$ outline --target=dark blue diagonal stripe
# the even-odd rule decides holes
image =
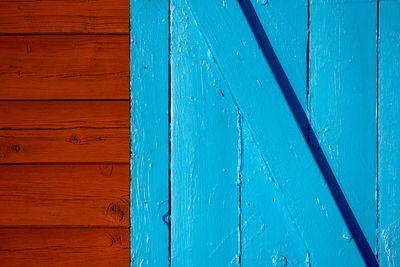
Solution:
[[[316,136],[300,103],[288,79],[286,74],[275,53],[267,36],[250,0],[241,0],[239,3],[259,45],[278,83],[302,132],[303,136],[308,140],[308,145],[318,166],[321,171],[334,198],[355,241],[357,246],[360,251],[367,266],[378,266],[378,263],[373,252],[343,193],[322,150]]]

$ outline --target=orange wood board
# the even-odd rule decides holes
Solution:
[[[22,130],[23,129],[51,129],[58,130],[80,128],[129,128],[129,101],[4,101],[0,103],[0,134],[2,129]]]
[[[73,34],[86,33],[129,33],[129,0],[101,0],[93,1],[71,0],[2,0],[0,3],[0,33],[69,33]]]
[[[65,163],[88,162],[111,162],[128,163],[130,154],[129,139],[129,128],[123,129],[78,129],[56,130],[0,130],[0,163]]]
[[[129,99],[129,36],[101,35],[43,35],[41,36],[0,36],[0,56],[1,60],[0,69],[0,99],[30,100],[41,99]],[[0,14],[1,6],[5,4],[0,0]],[[61,1],[52,1],[56,3]]]
[[[25,228],[20,229],[6,228],[0,228],[0,262],[2,267],[27,266],[101,266],[129,267],[130,263],[129,238],[129,229],[97,228],[76,228],[64,229],[66,228],[42,229]]]
[[[97,164],[95,165],[0,165],[0,215],[0,226],[120,226],[129,227],[129,164]]]

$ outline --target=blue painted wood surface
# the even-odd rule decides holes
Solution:
[[[169,6],[168,1],[131,0],[131,90],[132,105],[131,122],[131,244],[131,266],[167,266],[169,262],[169,229],[168,225],[169,195],[169,120],[168,112],[169,100],[169,73],[168,69],[169,55]]]
[[[377,62],[376,58],[377,50],[377,1],[339,1],[329,2],[322,0],[314,0],[310,6],[310,54],[309,71],[310,119],[312,128],[316,135],[349,205],[362,229],[372,251],[376,253],[376,223],[377,219],[376,194],[376,186],[377,132],[376,113],[377,91]]]
[[[265,32],[290,82],[303,109],[307,112],[307,106],[308,98],[307,89],[308,33],[308,0],[302,0],[270,1],[262,0],[250,0]],[[242,2],[250,2],[246,0]]]
[[[236,1],[226,1],[220,4],[210,0],[201,2],[190,1],[189,8],[199,29],[213,56],[217,66],[221,68],[224,76],[230,88],[229,92],[237,105],[244,120],[249,123],[251,132],[270,171],[269,177],[271,181],[284,197],[291,217],[306,243],[310,256],[311,262],[322,264],[339,264],[343,263],[355,265],[362,264],[363,260],[353,239],[347,237],[349,233],[347,227],[316,163],[289,107],[273,74],[248,25],[240,7]],[[180,1],[180,5],[185,5],[185,1]]]
[[[379,218],[378,227],[379,231],[378,240],[379,255],[378,255],[380,266],[400,266],[400,137],[400,38],[400,1],[380,1],[379,8],[379,52],[378,56],[379,62],[379,107],[378,112],[379,150],[378,172],[379,190],[378,194],[379,198]]]
[[[171,105],[172,109],[171,124],[172,133],[171,148],[171,266],[239,266],[239,212],[238,205],[239,197],[238,174],[238,166],[240,158],[240,129],[238,125],[238,112],[228,94],[224,80],[212,60],[210,52],[205,45],[192,16],[183,1],[177,0],[172,0],[171,12]]]
[[[241,266],[307,266],[311,265],[309,251],[301,233],[293,222],[284,197],[271,180],[271,174],[266,163],[259,151],[256,141],[251,135],[249,127],[245,121],[242,124],[243,147],[242,158],[242,182],[241,195],[242,221],[241,225],[242,237],[242,241]]]
[[[399,259],[399,209],[397,168],[398,97],[398,92],[399,25],[400,1],[318,1],[208,0],[171,0],[169,4],[135,0],[132,4],[132,169],[132,265],[177,266],[376,266],[376,257],[382,266],[397,266]],[[169,200],[171,204],[170,228],[168,228]],[[168,140],[168,119],[171,132]]]
[[[241,198],[242,202],[242,249],[241,260],[242,266],[278,266],[287,264],[289,266],[306,266],[310,261],[308,251],[301,236],[288,213],[284,199],[268,178],[268,168],[261,155],[246,123],[243,123],[243,162]],[[250,1],[256,12],[276,54],[284,69],[304,110],[307,111],[307,52],[308,30],[308,10],[307,1],[254,1]]]

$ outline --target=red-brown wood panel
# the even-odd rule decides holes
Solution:
[[[130,154],[129,107],[129,0],[0,0],[0,215],[0,266],[130,266],[130,244],[129,225],[130,189],[129,160]]]
[[[129,164],[97,164],[93,165],[0,165],[0,226],[109,226],[129,226]]]
[[[0,33],[129,33],[129,0],[0,0]]]
[[[5,267],[28,266],[107,266],[123,267],[130,265],[129,234],[129,229],[123,228],[116,229],[110,228],[81,228],[27,229],[14,229],[0,228],[0,266]]]
[[[0,101],[0,134],[2,129],[55,129],[57,130],[79,128],[129,128],[129,101]]]
[[[129,162],[129,101],[1,101],[0,106],[0,163],[81,162]]]
[[[43,99],[129,99],[129,36],[101,35],[43,35],[41,36],[0,36],[0,99],[24,99],[28,100]],[[0,0],[0,12],[1,14],[1,6],[5,4]],[[0,21],[3,19],[0,13]],[[61,1],[51,1],[56,3]]]
[[[64,163],[87,162],[110,162],[129,163],[130,148],[129,143],[129,128],[117,129],[78,129],[56,130],[0,130],[0,163]]]

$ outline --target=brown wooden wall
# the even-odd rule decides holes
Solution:
[[[129,129],[129,0],[0,0],[0,7],[0,266],[130,266],[129,238],[129,191],[129,158],[130,154]]]

